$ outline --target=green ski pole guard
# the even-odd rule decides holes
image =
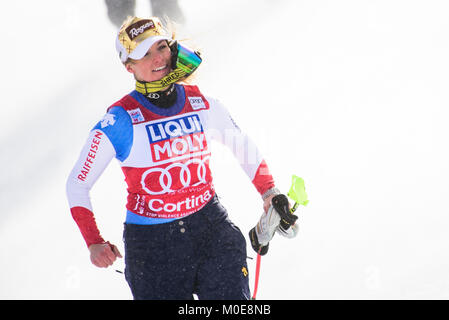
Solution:
[[[292,184],[290,189],[288,193],[288,195],[291,199],[295,201],[295,202],[294,206],[289,210],[292,214],[297,208],[300,205],[306,206],[307,205],[309,201],[305,190],[305,184],[303,179],[293,174],[292,179]]]

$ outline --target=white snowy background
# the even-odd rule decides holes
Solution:
[[[258,299],[449,299],[449,154],[448,150],[449,60],[449,2],[442,0],[351,0],[233,1],[179,0],[187,21],[181,31],[202,49],[204,59],[197,81],[203,91],[222,100],[240,125],[256,142],[264,154],[280,189],[287,193],[292,173],[304,177],[310,201],[308,206],[299,210],[301,232],[295,240],[289,240],[276,236],[262,262]],[[102,116],[109,105],[133,89],[133,79],[120,64],[114,48],[115,28],[107,19],[105,2],[98,0],[0,1],[1,47],[1,70],[0,165],[0,299],[132,299],[123,275],[113,270],[124,270],[123,260],[106,270],[94,267],[79,231],[70,214],[65,193],[65,181],[90,130]],[[216,146],[212,171],[216,188],[232,219],[246,235],[261,215],[262,203],[252,184],[230,154]],[[104,237],[117,245],[123,253],[122,231],[125,214],[125,183],[118,163],[114,160],[93,188],[91,196],[98,225]],[[149,15],[151,11],[147,1],[138,0],[137,15]],[[249,260],[251,289],[254,284],[255,259]],[[248,243],[248,255],[256,257]]]

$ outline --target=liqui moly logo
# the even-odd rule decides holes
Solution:
[[[152,159],[155,162],[170,160],[184,159],[190,157],[202,154],[207,152],[207,145],[202,125],[198,114],[192,114],[177,118],[173,118],[169,120],[157,121],[152,122],[146,126],[148,136],[150,144]]]

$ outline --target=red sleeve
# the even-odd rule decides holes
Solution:
[[[276,186],[273,178],[269,171],[268,167],[265,161],[266,160],[262,160],[257,170],[254,178],[252,181],[258,192],[262,195],[268,190]]]
[[[83,207],[71,207],[71,213],[73,218],[77,224],[88,247],[92,244],[105,243],[105,242],[100,233],[97,227],[93,213],[89,210]]]

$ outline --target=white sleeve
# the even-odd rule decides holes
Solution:
[[[92,207],[89,194],[90,190],[99,177],[104,171],[107,166],[114,157],[116,153],[114,148],[108,137],[100,130],[96,129],[91,131],[77,161],[68,178],[66,186],[66,190],[70,208],[81,207],[88,209],[92,212]]]
[[[208,125],[207,128],[208,134],[211,138],[223,144],[229,148],[237,159],[244,171],[253,183],[255,183],[255,178],[260,174],[262,165],[265,169],[265,162],[255,143],[240,129],[231,116],[228,111],[220,101],[209,97],[205,97],[209,103]],[[257,183],[256,187],[260,193],[262,189],[268,188],[268,184],[272,184],[272,177],[270,175],[263,179],[263,187],[257,179]]]

